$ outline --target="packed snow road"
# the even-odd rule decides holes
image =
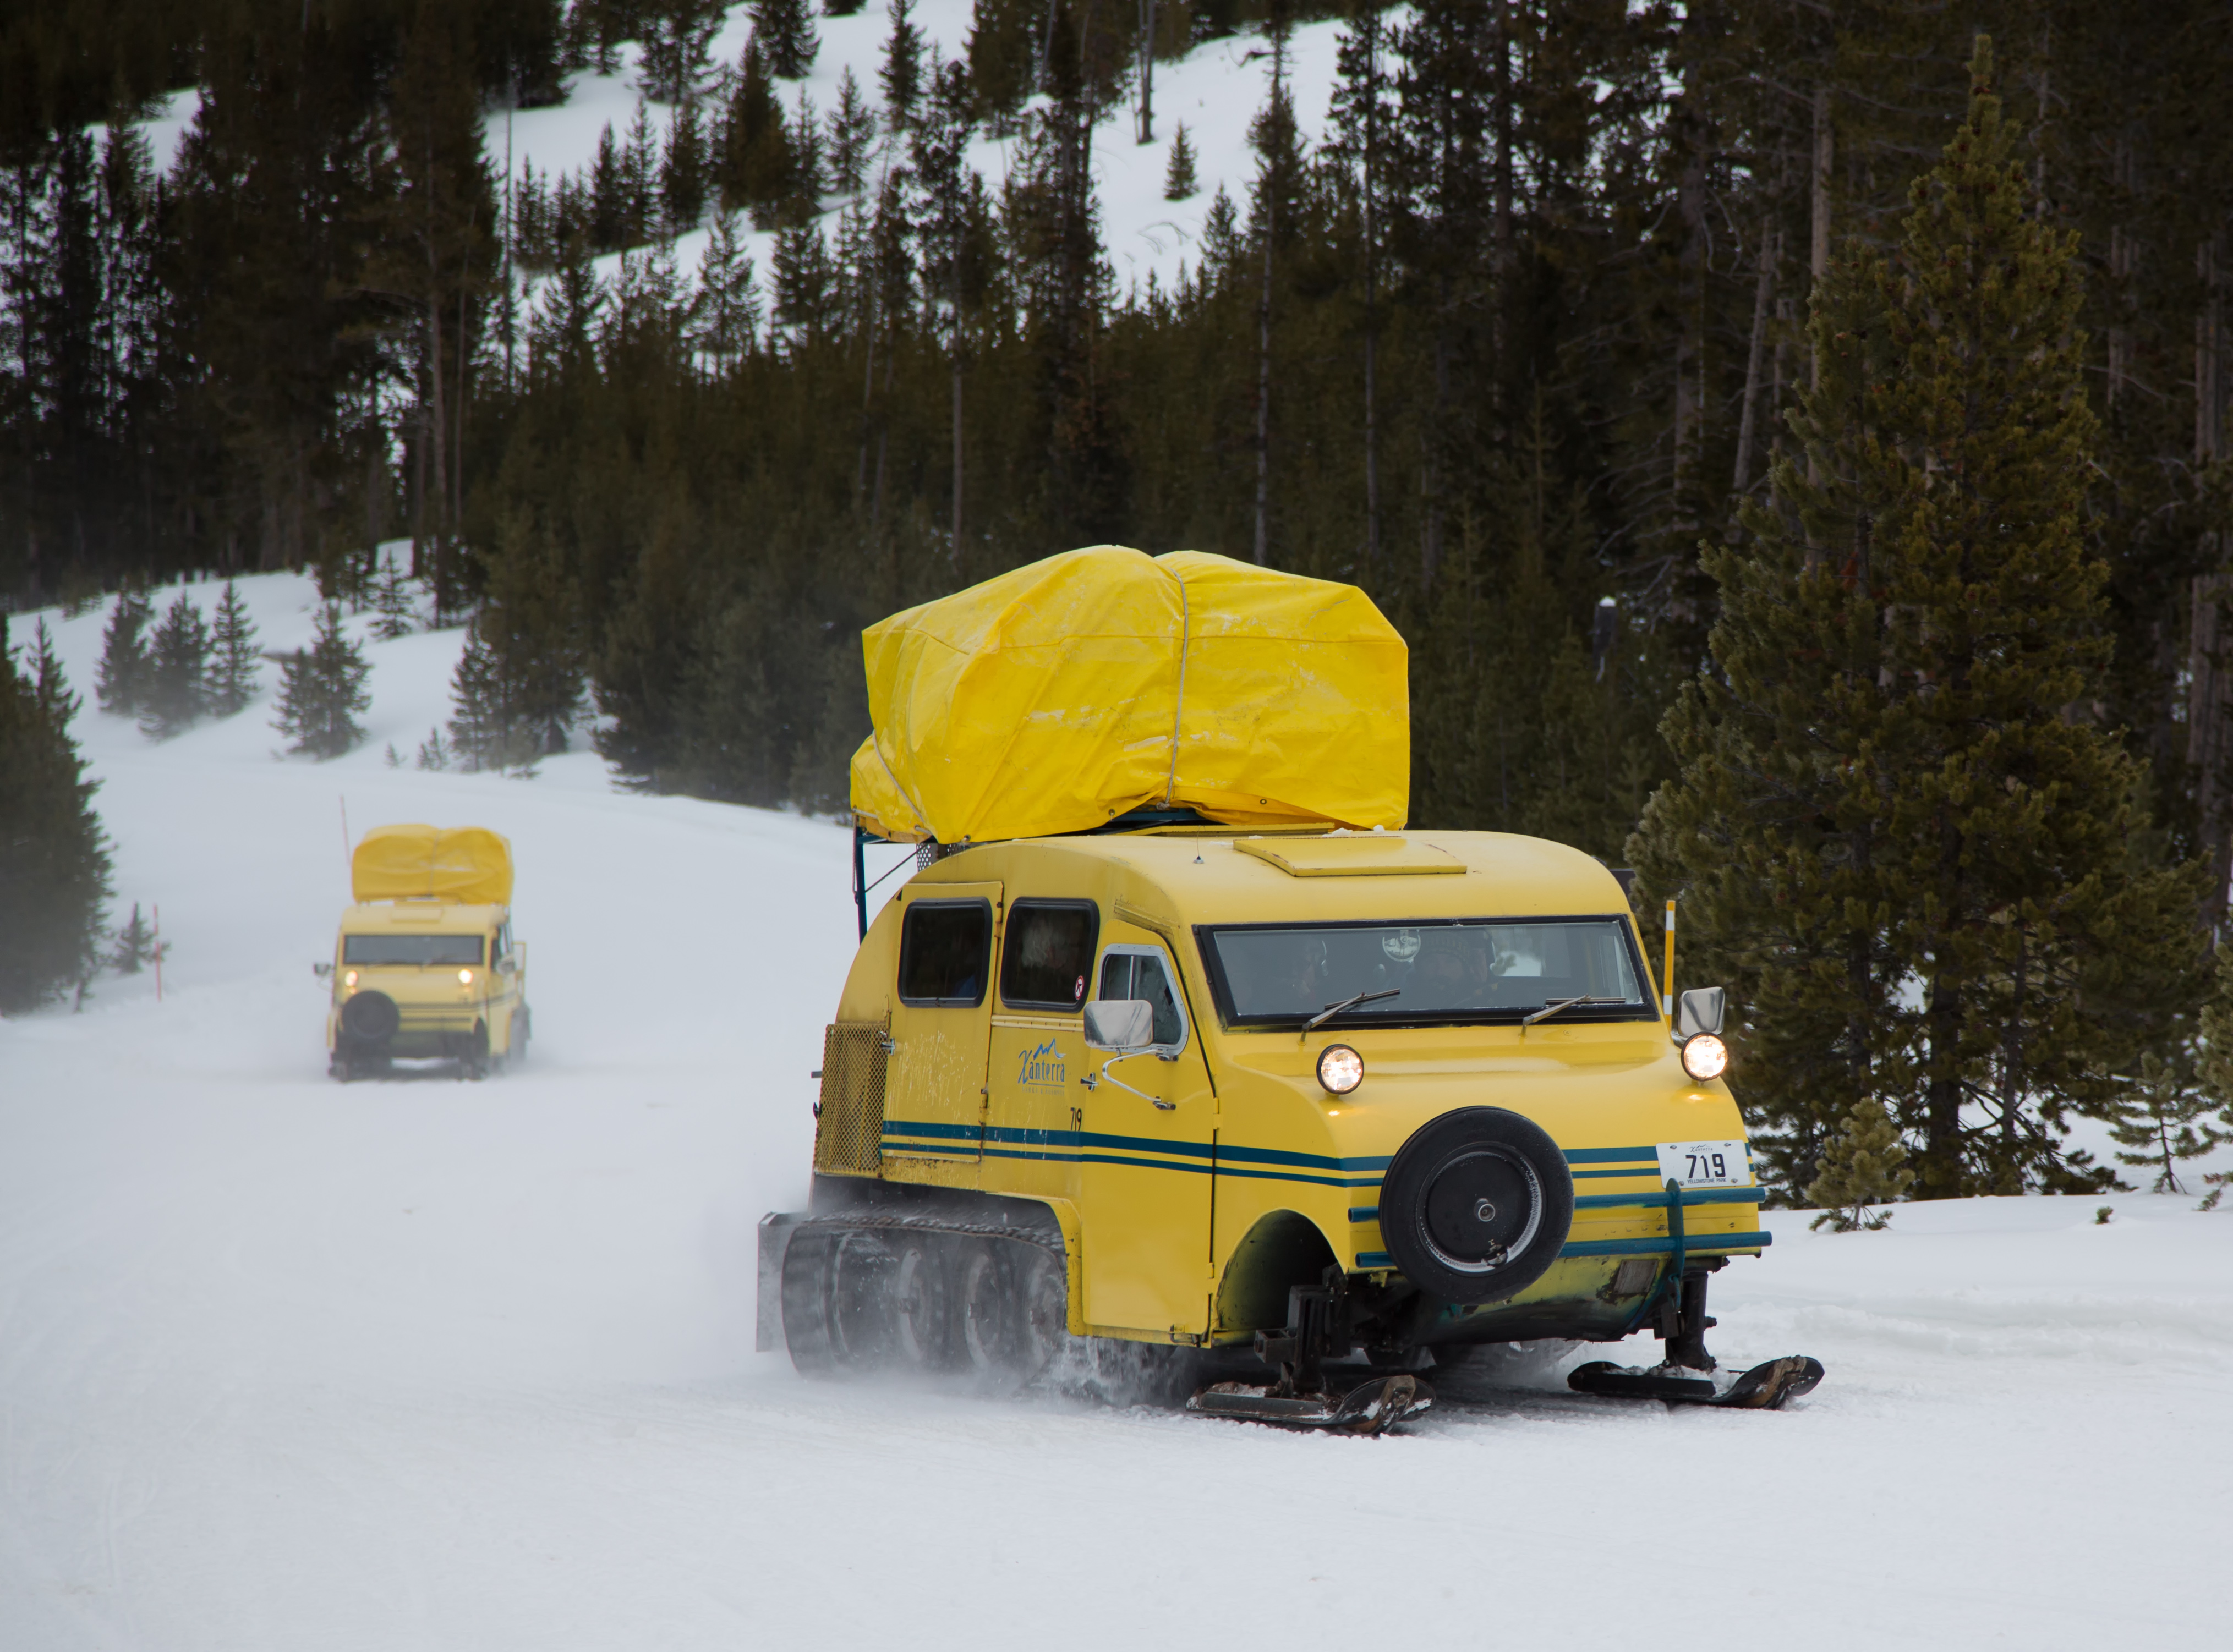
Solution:
[[[78,726],[99,768],[123,902],[160,903],[171,953],[159,1005],[151,976],[102,979],[87,1005],[0,1024],[0,1648],[303,1652],[326,1648],[1108,1647],[1359,1636],[1452,1646],[1575,1644],[2202,1648],[2227,1633],[2218,1564],[2233,1524],[2233,1212],[2196,1215],[2191,1199],[2017,1200],[1903,1207],[1890,1232],[1831,1238],[1774,1215],[1775,1250],[1719,1276],[1715,1346],[1731,1360],[1810,1351],[1831,1368],[1822,1389],[1781,1414],[1681,1412],[1567,1395],[1562,1372],[1599,1350],[1534,1349],[1441,1379],[1443,1403],[1404,1436],[1336,1440],[1138,1411],[810,1384],[752,1348],[754,1222],[802,1195],[820,1031],[851,947],[843,834],[792,816],[615,794],[594,758],[558,759],[533,781],[387,769],[439,719],[457,634],[376,644],[371,743],[335,764],[274,761],[266,706],[160,746],[88,709]],[[391,819],[487,824],[513,839],[537,1037],[525,1070],[482,1084],[425,1076],[340,1087],[322,1076],[321,958],[344,901],[342,798],[354,831]],[[302,585],[254,582],[267,647],[308,632]],[[89,690],[101,617],[61,627],[72,681]]]

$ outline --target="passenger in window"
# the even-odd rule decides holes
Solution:
[[[1410,1007],[1442,1008],[1478,1006],[1486,1001],[1490,977],[1484,936],[1457,929],[1434,929],[1424,937],[1404,992]]]

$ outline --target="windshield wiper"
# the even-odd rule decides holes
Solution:
[[[1381,1000],[1400,995],[1401,988],[1392,988],[1380,991],[1362,992],[1326,1008],[1321,1012],[1305,1022],[1302,1031],[1305,1035],[1325,1022],[1344,1011],[1359,1005]]]
[[[1584,1005],[1625,1005],[1629,1000],[1618,998],[1585,996],[1547,1002],[1543,1007],[1522,1018],[1520,1024],[1523,1027],[1533,1024],[1570,1008]]]

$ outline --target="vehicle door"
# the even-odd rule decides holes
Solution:
[[[991,1107],[987,1152],[999,1161],[997,1176],[988,1168],[984,1186],[1008,1193],[1066,1198],[1074,1196],[1076,1109],[1084,1096],[1082,1011],[1090,990],[1100,925],[1099,907],[1090,900],[1019,897],[1006,911],[1001,940],[998,1004],[993,1014],[987,1083]]]
[[[1002,895],[1000,883],[931,883],[903,889],[901,939],[894,993],[882,1135],[882,1155],[973,1162],[981,1159],[986,1111],[987,1005]]]
[[[1126,926],[1102,949],[1093,995],[1095,1000],[1144,999],[1153,1007],[1153,1051],[1115,1059],[1104,1051],[1085,1051],[1091,1075],[1078,1120],[1079,1183],[1087,1316],[1095,1325],[1195,1337],[1208,1330],[1210,1312],[1214,1143],[1217,1119],[1206,1060],[1188,1018],[1173,962],[1161,942]]]
[[[508,1048],[509,1024],[519,1004],[520,989],[511,948],[509,920],[503,921],[485,942],[488,989],[487,1027],[492,1050],[501,1051]]]

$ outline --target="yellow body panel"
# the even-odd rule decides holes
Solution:
[[[1689,1079],[1662,1018],[1617,1022],[1260,1031],[1221,1025],[1195,932],[1195,925],[1621,915],[1629,910],[1616,879],[1589,855],[1543,840],[1489,833],[1407,831],[1401,854],[1422,868],[1408,876],[1348,838],[1239,842],[1228,832],[1194,829],[999,842],[955,852],[919,873],[873,923],[846,982],[838,1022],[893,1028],[878,1177],[1041,1200],[1062,1219],[1071,1254],[1072,1331],[1158,1340],[1240,1342],[1285,1314],[1286,1304],[1249,1301],[1236,1257],[1307,1223],[1344,1272],[1385,1278],[1393,1268],[1375,1218],[1378,1185],[1397,1148],[1428,1121],[1463,1106],[1494,1105],[1532,1118],[1566,1151],[1575,1181],[1576,1216],[1560,1261],[1511,1300],[1443,1311],[1498,1336],[1617,1333],[1644,1303],[1644,1285],[1613,1293],[1621,1262],[1670,1252],[1657,1143],[1744,1139],[1741,1115],[1725,1083]],[[1174,966],[1188,1025],[1176,1060],[1089,1051],[1079,1014],[1006,1005],[996,985],[1006,917],[1023,898],[1092,901],[1099,919],[1093,983],[1110,948],[1155,948]],[[993,902],[994,964],[980,1005],[927,1011],[900,1005],[895,986],[902,914],[915,901],[969,896]],[[1706,1256],[1760,1251],[1756,1187],[1684,1201],[1687,1251]],[[1314,1076],[1318,1051],[1337,1041],[1361,1052],[1366,1077],[1349,1096],[1328,1096]],[[1330,875],[1322,868],[1348,859],[1369,875]]]

